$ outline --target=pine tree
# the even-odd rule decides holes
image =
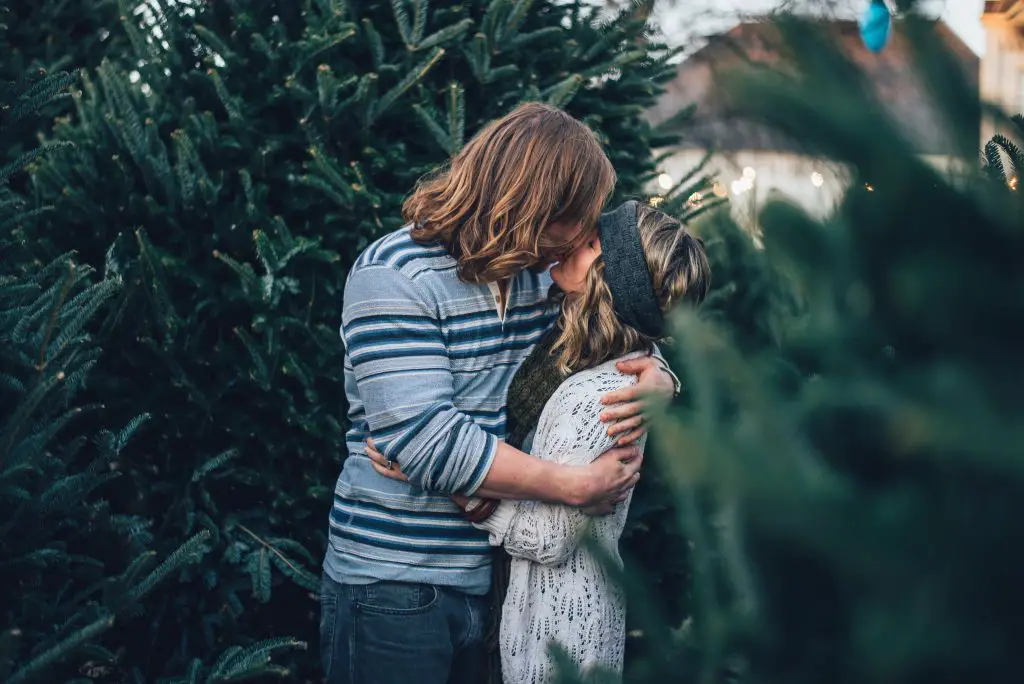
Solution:
[[[978,97],[926,21],[910,11],[902,21],[914,44],[915,66],[950,126],[968,171],[948,178],[919,157],[884,109],[862,86],[863,75],[811,26],[788,18],[779,25],[793,58],[784,73],[761,70],[738,77],[730,89],[746,113],[791,136],[811,152],[848,166],[855,178],[835,216],[820,222],[785,201],[771,203],[762,214],[766,260],[790,272],[806,302],[806,313],[785,323],[779,350],[751,354],[737,338],[744,333],[683,313],[678,324],[680,356],[694,404],[655,434],[678,455],[664,464],[681,499],[693,485],[710,486],[729,511],[728,534],[718,541],[689,521],[696,567],[706,567],[716,546],[723,549],[731,592],[722,592],[712,577],[695,569],[693,629],[676,652],[694,655],[693,681],[715,682],[730,656],[740,652],[746,665],[742,680],[757,683],[832,682],[906,684],[922,682],[1004,681],[1017,677],[1016,644],[1024,595],[1013,569],[1020,565],[1024,491],[1020,430],[1022,365],[1015,334],[1024,315],[1019,259],[1024,243],[1021,200],[987,153],[985,170],[977,164]],[[780,356],[799,370],[799,381],[775,372]],[[647,681],[664,681],[680,671],[654,668]]]
[[[421,175],[443,163],[478,127],[529,98],[562,106],[598,131],[619,173],[619,198],[640,195],[655,171],[650,149],[670,143],[639,117],[673,73],[669,50],[645,37],[645,26],[629,12],[603,19],[587,4],[523,0],[471,2],[305,0],[294,2],[233,1],[192,5],[150,2],[138,17],[122,9],[121,31],[133,47],[129,70],[112,60],[85,74],[73,115],[58,123],[54,137],[76,147],[44,162],[33,176],[32,194],[57,210],[17,232],[21,248],[39,259],[74,248],[83,260],[124,281],[103,322],[104,355],[91,388],[117,417],[145,408],[154,416],[141,439],[146,456],[125,465],[130,481],[122,501],[138,514],[161,518],[156,541],[210,529],[212,550],[173,596],[169,592],[136,638],[156,650],[153,662],[211,660],[221,647],[293,632],[314,639],[319,568],[333,487],[343,455],[342,351],[337,331],[345,267],[372,239],[401,225],[400,202]]]
[[[121,286],[117,278],[96,279],[92,267],[76,263],[72,254],[63,254],[45,264],[20,264],[15,253],[4,250],[0,275],[0,513],[0,580],[5,588],[4,630],[0,635],[0,679],[13,684],[75,679],[123,681],[115,669],[117,623],[135,617],[145,610],[144,600],[166,579],[178,575],[208,552],[209,530],[199,531],[159,562],[153,547],[152,519],[120,512],[104,497],[125,469],[125,448],[150,417],[136,414],[121,430],[102,429],[92,435],[79,429],[86,415],[102,407],[81,400],[82,390],[100,354],[87,326]],[[73,82],[73,76],[60,72],[50,76],[26,78],[0,86],[0,145],[13,125],[32,115]],[[0,184],[0,226],[5,231],[38,217]],[[268,647],[295,646],[294,640],[283,640],[221,668],[234,674],[274,672],[267,659]],[[26,153],[0,170],[1,184],[33,162],[61,145],[53,145]]]
[[[122,33],[110,31],[116,26],[119,12],[116,0],[34,0],[30,2],[7,2],[0,5],[0,45],[4,46],[3,58],[0,62],[0,83],[14,82],[30,74],[41,76],[97,66],[105,55],[123,55],[125,40]],[[37,135],[52,127],[54,117],[67,111],[69,105],[66,98],[56,97],[47,101],[40,109],[40,116],[28,117],[9,127],[5,133],[7,144],[2,153],[16,156],[38,146]],[[19,186],[23,179],[13,179]]]

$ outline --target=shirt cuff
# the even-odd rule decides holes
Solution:
[[[515,502],[505,501],[501,501],[490,517],[480,523],[475,523],[473,527],[490,532],[490,538],[489,542],[491,546],[502,546],[506,535],[511,526],[516,514],[516,506]]]
[[[493,463],[498,447],[498,439],[489,433],[484,433],[485,437],[485,445],[482,457],[474,472],[473,478],[462,491],[461,493],[468,497],[472,497],[482,485]]]
[[[654,356],[655,359],[669,375],[672,379],[674,388],[673,393],[673,397],[678,397],[681,391],[681,382],[674,372],[673,372],[668,363],[662,356]]]

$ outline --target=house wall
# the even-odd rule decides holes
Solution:
[[[1010,114],[1024,113],[1024,2],[1012,2],[1000,12],[988,11],[983,15],[982,21],[986,37],[986,50],[981,60],[979,89],[981,98],[985,101],[1000,107]],[[994,118],[987,115],[982,122],[981,143],[988,141],[997,130]]]
[[[718,192],[728,194],[734,216],[744,225],[751,227],[756,226],[756,214],[767,200],[781,195],[799,205],[815,218],[823,218],[830,214],[841,199],[850,179],[850,174],[842,165],[824,162],[813,157],[782,152],[746,150],[732,153],[715,155],[705,168],[705,173],[719,179]],[[705,156],[704,150],[683,148],[677,150],[662,162],[661,169],[675,182],[687,175]],[[955,162],[950,158],[943,156],[923,156],[922,158],[945,175],[956,172]],[[649,190],[654,196],[664,191],[655,179]]]

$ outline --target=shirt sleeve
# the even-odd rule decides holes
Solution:
[[[470,495],[479,488],[491,467],[497,448],[497,440],[454,406],[454,381],[447,347],[436,308],[426,293],[404,274],[387,265],[368,265],[351,272],[345,286],[342,335],[372,439],[384,456],[397,462],[410,482],[432,492]]]
[[[674,390],[674,395],[678,396],[681,391],[681,382],[669,365],[668,361],[664,357],[660,349],[657,344],[653,344],[652,357],[660,363],[660,364],[673,380]]]

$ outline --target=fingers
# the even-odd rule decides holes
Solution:
[[[601,403],[605,405],[624,404],[641,399],[643,395],[643,389],[638,385],[631,385],[602,395],[601,399]]]
[[[621,463],[629,463],[641,456],[639,448],[635,446],[628,446],[624,447],[618,447],[612,448],[603,453],[597,460],[608,460],[617,461]]]
[[[379,474],[390,479],[401,481],[405,479],[398,471],[388,469],[387,467],[379,464],[375,461],[371,461],[371,464],[375,471]]]
[[[635,472],[614,491],[612,501],[615,503],[623,502],[639,481],[640,477],[640,472]]]
[[[615,504],[612,502],[604,502],[582,509],[585,514],[592,517],[609,515],[613,512]]]
[[[384,466],[389,465],[389,460],[368,443],[366,450],[366,455],[375,463]]]
[[[619,371],[625,374],[638,376],[658,363],[652,357],[647,356],[619,362],[615,365]]]
[[[629,401],[629,402],[618,404],[602,411],[600,418],[602,422],[620,421],[640,415],[642,416],[647,404],[643,401]]]
[[[642,426],[624,435],[618,439],[617,444],[620,446],[626,446],[634,444],[647,433],[647,426]]]
[[[608,436],[613,436],[634,430],[644,423],[644,416],[640,414],[629,418],[618,421],[608,427],[607,432]]]
[[[380,474],[395,480],[408,482],[408,478],[402,473],[398,464],[388,459],[376,449],[372,439],[368,439],[366,443],[366,454],[370,460],[374,470]]]

